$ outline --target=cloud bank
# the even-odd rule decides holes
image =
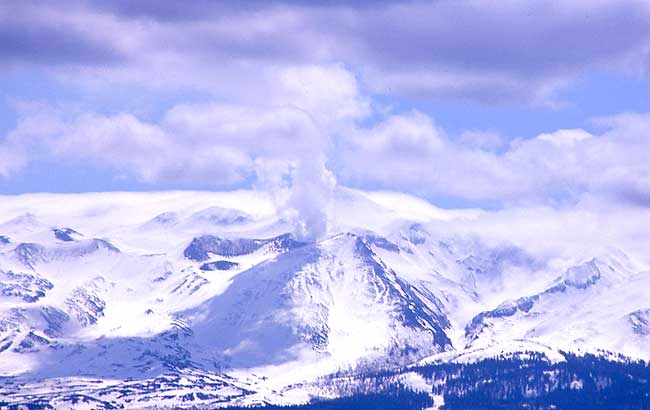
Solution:
[[[101,163],[150,183],[200,183],[218,186],[229,186],[257,180],[258,186],[280,187],[292,180],[328,190],[333,177],[350,186],[367,186],[406,191],[425,196],[443,195],[452,197],[526,204],[534,203],[559,204],[578,200],[585,192],[648,207],[650,192],[650,169],[648,165],[650,114],[625,114],[592,120],[603,131],[594,133],[581,129],[562,129],[523,140],[516,138],[495,152],[493,145],[477,146],[462,139],[452,139],[425,114],[415,111],[389,115],[368,126],[362,125],[365,114],[364,98],[352,91],[340,106],[331,105],[327,90],[321,101],[311,94],[305,105],[240,105],[213,103],[173,106],[158,123],[143,121],[128,113],[113,115],[84,114],[71,118],[46,110],[26,114],[0,147],[4,160],[0,173],[6,177],[16,173],[30,161],[45,157],[60,160],[83,160]],[[320,197],[312,192],[307,196]]]
[[[343,63],[350,66],[368,88],[378,94],[400,95],[418,98],[457,98],[482,101],[549,102],[556,90],[585,70],[599,67],[611,70],[644,74],[648,72],[648,52],[650,45],[650,8],[644,0],[617,2],[604,1],[528,2],[507,0],[494,4],[474,0],[370,2],[317,1],[219,2],[200,1],[173,5],[150,1],[104,1],[65,0],[56,4],[30,0],[4,2],[0,8],[0,60],[6,66],[43,65],[61,76],[91,82],[124,82],[156,87],[191,87],[223,94],[241,94],[245,83],[256,89],[268,80],[264,71],[278,67],[320,65]]]
[[[32,163],[44,160],[77,161],[99,164],[148,184],[199,184],[222,189],[247,184],[273,193],[281,216],[293,223],[300,238],[315,238],[327,233],[324,214],[335,185],[405,191],[429,198],[450,197],[481,204],[484,200],[502,208],[514,206],[562,208],[589,200],[645,208],[650,207],[650,169],[648,165],[650,113],[626,113],[597,118],[585,126],[554,130],[525,139],[478,129],[455,135],[437,125],[435,116],[413,108],[394,108],[382,98],[398,96],[404,103],[437,99],[495,104],[557,104],[556,93],[591,69],[647,78],[650,58],[650,7],[646,1],[576,1],[540,3],[505,0],[496,5],[473,0],[449,1],[345,2],[341,1],[189,2],[64,0],[56,3],[26,0],[3,2],[0,6],[0,72],[11,73],[34,70],[86,95],[99,90],[134,89],[140,92],[201,93],[201,102],[175,101],[157,118],[146,118],[126,109],[106,110],[31,103],[17,113],[16,125],[0,142],[0,176],[11,179]]]
[[[452,141],[426,115],[416,112],[399,115],[394,115],[372,128],[359,130],[346,141],[342,173],[344,180],[359,184],[374,183],[386,188],[402,188],[425,195],[449,195],[463,198],[499,200],[510,202],[560,203],[564,200],[574,200],[586,192],[595,193],[643,203],[650,189],[649,181],[650,171],[646,158],[650,148],[648,133],[650,126],[650,114],[627,114],[594,120],[606,129],[596,135],[582,129],[563,129],[524,140],[513,140],[504,151],[494,152],[488,148],[479,148]]]

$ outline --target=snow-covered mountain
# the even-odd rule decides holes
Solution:
[[[494,243],[475,235],[461,235],[444,227],[477,217],[475,211],[444,211],[415,198],[395,194],[362,192],[340,188],[325,211],[329,232],[321,238],[297,238],[289,221],[276,214],[272,200],[258,192],[209,193],[205,192],[123,193],[58,195],[42,194],[3,198],[0,212],[0,284],[0,395],[10,403],[33,402],[48,403],[57,408],[86,406],[96,408],[120,405],[130,407],[211,405],[300,402],[319,394],[316,379],[341,369],[388,368],[426,362],[473,360],[503,352],[538,351],[557,361],[560,351],[609,351],[639,358],[650,359],[650,270],[641,259],[619,248],[573,258],[537,254],[516,243]]]

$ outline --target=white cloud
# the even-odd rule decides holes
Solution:
[[[562,129],[556,131],[552,133],[547,133],[541,134],[536,137],[539,140],[543,141],[547,141],[551,143],[560,147],[564,146],[567,147],[593,137],[591,134],[584,130],[580,129]]]
[[[462,236],[476,237],[493,245],[506,244],[515,244],[543,259],[552,258],[579,263],[594,257],[611,256],[621,249],[647,269],[650,264],[650,258],[647,252],[647,244],[650,239],[650,232],[645,228],[650,222],[650,214],[646,209],[611,202],[601,197],[587,195],[578,202],[567,207],[535,206],[514,207],[497,211],[476,213],[473,218],[446,221],[433,224],[433,229],[451,236],[458,234]]]
[[[217,187],[242,182],[257,174],[265,187],[276,195],[278,209],[295,227],[300,239],[315,239],[326,232],[322,208],[335,182],[325,168],[324,151],[326,140],[310,117],[301,110],[288,107],[262,109],[229,105],[209,104],[178,106],[169,111],[160,124],[146,123],[128,114],[109,116],[86,114],[67,120],[51,112],[34,114],[23,119],[10,136],[10,144],[0,145],[0,154],[11,158],[23,152],[31,151],[33,155],[14,165],[6,161],[2,173],[9,176],[31,160],[47,157],[62,160],[82,160],[108,165],[116,170],[130,174],[143,181],[152,183],[169,182],[201,183]]]
[[[385,188],[404,190],[428,196],[432,195],[511,202],[557,203],[566,200],[577,200],[581,194],[587,192],[633,198],[639,203],[650,194],[648,183],[650,171],[646,158],[650,148],[650,115],[627,115],[599,120],[599,124],[609,127],[603,133],[594,135],[582,129],[560,130],[530,139],[513,141],[506,150],[495,152],[489,147],[472,147],[463,142],[457,143],[449,139],[423,114],[414,112],[390,117],[369,129],[359,130],[347,140],[342,157],[341,176],[343,181],[362,186],[368,184]]]
[[[61,112],[37,105],[22,113],[17,126],[0,145],[0,174],[9,178],[31,161],[46,158],[83,160],[100,163],[149,183],[174,183],[203,184],[220,187],[251,181],[256,187],[273,192],[279,211],[295,224],[297,233],[306,238],[315,238],[325,233],[324,212],[337,180],[351,186],[388,188],[428,196],[440,196],[505,203],[556,205],[576,201],[589,194],[637,205],[650,206],[650,169],[646,158],[650,148],[650,114],[627,114],[594,120],[601,132],[590,132],[580,129],[563,129],[507,144],[502,136],[476,129],[452,139],[429,116],[417,111],[389,115],[370,126],[361,125],[373,114],[367,96],[361,93],[356,77],[341,65],[330,64],[323,66],[307,65],[268,69],[265,86],[255,95],[252,88],[226,101],[198,104],[179,104],[168,110],[159,122],[148,122],[126,113],[107,115]]]
[[[509,209],[477,222],[484,231],[507,232],[510,221],[518,221],[521,236],[547,230],[545,239],[567,230],[575,233],[574,242],[607,232],[605,215],[615,215],[623,230],[633,231],[629,218],[644,220],[636,211],[603,208],[603,202],[650,207],[650,169],[647,158],[650,147],[650,114],[625,114],[595,120],[599,133],[580,129],[555,130],[530,139],[507,142],[509,138],[484,130],[472,130],[452,139],[429,116],[417,111],[394,114],[373,106],[371,93],[432,99],[460,98],[473,101],[554,103],[553,94],[586,69],[611,70],[647,75],[650,38],[650,15],[647,2],[569,1],[547,5],[507,0],[495,5],[473,0],[384,2],[353,6],[344,3],[312,4],[259,3],[253,13],[224,2],[208,2],[197,8],[158,3],[69,1],[65,7],[27,0],[0,8],[0,69],[40,67],[71,85],[111,89],[116,84],[149,92],[151,88],[180,91],[181,99],[194,91],[210,97],[213,103],[174,105],[155,123],[129,113],[107,114],[65,112],[39,107],[20,114],[17,127],[0,143],[0,176],[9,178],[40,158],[97,162],[148,183],[186,183],[221,187],[248,182],[273,194],[279,212],[295,225],[298,236],[311,240],[327,232],[324,215],[337,181],[354,186],[389,188],[423,195],[524,204],[527,211]],[[370,127],[361,124],[368,118],[379,121]],[[576,209],[558,209],[576,201]]]
[[[0,176],[6,178],[11,177],[24,168],[28,161],[25,154],[21,148],[17,146],[12,146],[12,144],[4,144],[0,146]]]
[[[143,121],[130,114],[102,115],[91,113],[67,113],[33,104],[22,114],[18,125],[0,146],[0,156],[7,157],[0,174],[10,177],[32,161],[46,158],[82,160],[106,165],[148,183],[176,183],[199,184],[220,187],[256,180],[255,185],[273,192],[280,212],[296,226],[296,233],[302,238],[315,238],[325,233],[324,208],[337,180],[326,167],[332,136],[354,127],[354,122],[368,114],[368,103],[358,92],[356,78],[339,65],[298,67],[275,72],[275,81],[256,100],[244,99],[240,101],[198,104],[180,104],[169,109],[158,123]]]

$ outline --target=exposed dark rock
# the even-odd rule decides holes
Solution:
[[[0,295],[7,297],[14,297],[19,298],[26,302],[30,303],[35,302],[46,294],[47,291],[53,288],[53,284],[46,279],[35,273],[15,273],[11,271],[4,272],[0,270]]]
[[[305,245],[304,243],[294,240],[290,234],[285,234],[269,239],[227,239],[211,235],[207,235],[195,238],[191,242],[184,251],[184,256],[190,260],[200,262],[207,261],[212,254],[229,257],[245,255],[252,253],[264,246],[269,246],[269,249],[275,251],[284,251]]]
[[[82,235],[78,232],[72,229],[68,228],[54,228],[52,230],[56,238],[62,241],[68,242],[76,240],[71,236],[73,235],[77,235],[81,236]]]
[[[227,270],[237,269],[239,265],[238,263],[224,260],[220,260],[218,261],[208,262],[201,265],[200,269],[204,271]]]
[[[650,336],[650,308],[644,309],[637,310],[627,315],[627,318],[635,333],[642,336]]]

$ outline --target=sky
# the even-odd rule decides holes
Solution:
[[[236,2],[200,0],[190,2],[70,0],[57,1],[5,0],[0,5],[0,194],[91,191],[192,189],[221,190],[252,188],[276,192],[287,188],[295,203],[325,199],[337,185],[370,190],[394,190],[416,195],[442,207],[501,210],[522,207],[568,208],[586,203],[648,210],[650,200],[650,1],[549,1],[301,1],[297,0]]]

